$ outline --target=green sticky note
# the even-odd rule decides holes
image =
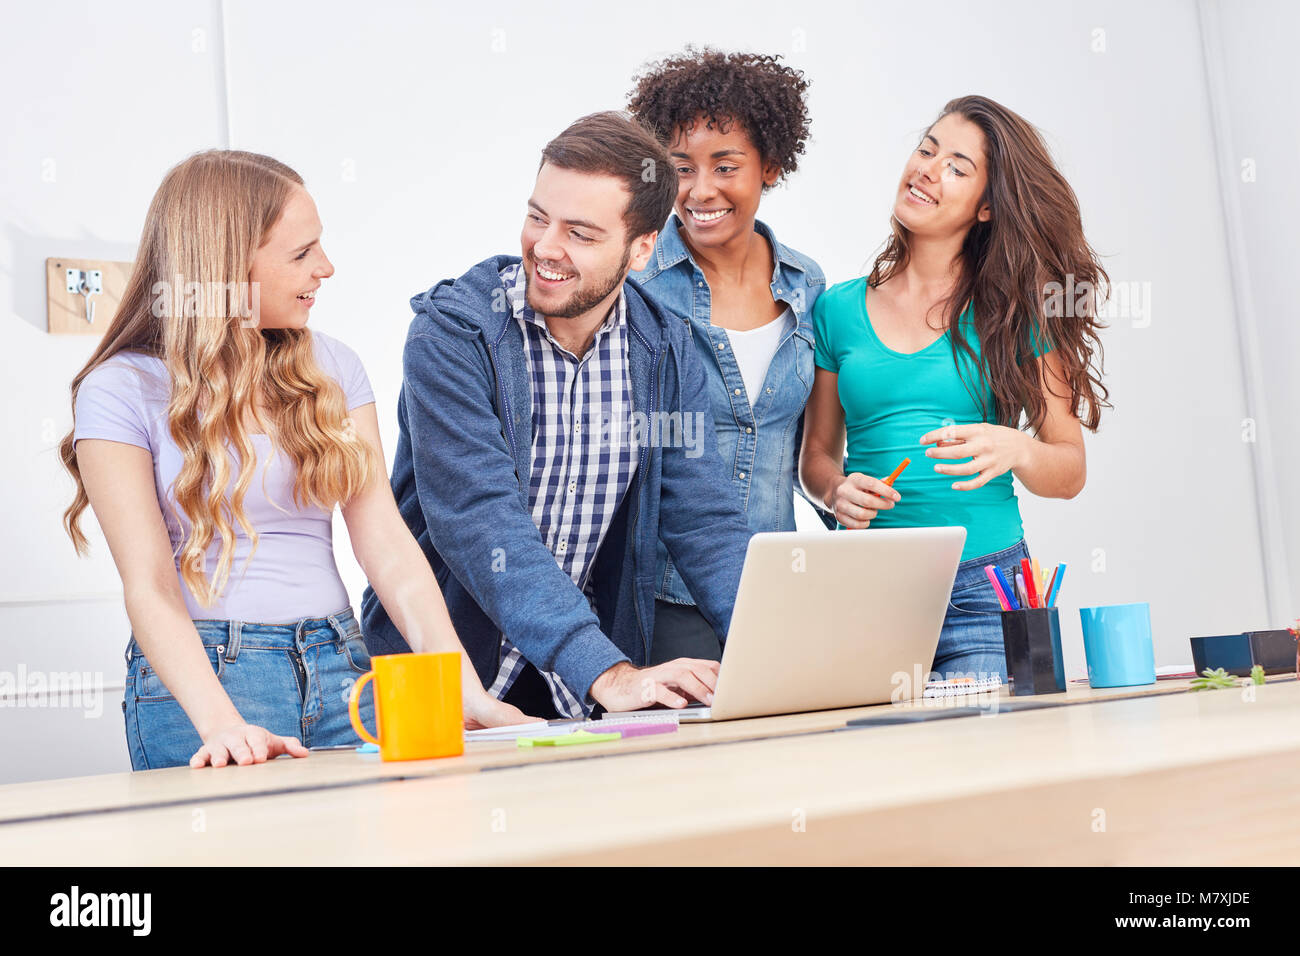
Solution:
[[[579,730],[567,735],[534,738],[530,737],[521,737],[517,739],[517,747],[554,746],[562,746],[603,742],[622,739],[622,735],[616,732],[612,733],[594,733]]]

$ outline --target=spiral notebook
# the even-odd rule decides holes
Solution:
[[[985,693],[998,690],[1002,687],[1002,682],[999,676],[995,675],[987,678],[979,679],[969,677],[927,682],[923,695],[926,698],[943,698]]]

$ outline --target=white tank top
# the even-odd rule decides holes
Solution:
[[[768,369],[786,329],[792,314],[788,305],[781,315],[766,324],[747,331],[726,330],[729,341],[743,380],[747,397],[752,405],[763,384]]]

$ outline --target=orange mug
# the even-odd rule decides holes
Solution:
[[[352,687],[349,700],[349,713],[352,725],[360,737],[378,746],[383,761],[413,760],[462,755],[464,748],[461,679],[461,653],[410,653],[373,656],[372,670],[360,677]],[[373,680],[377,738],[367,731],[359,716],[360,691]]]

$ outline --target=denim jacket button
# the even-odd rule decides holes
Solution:
[[[738,388],[734,390],[734,394],[738,396],[739,395],[741,394],[741,390]]]
[[[720,350],[724,350],[726,346],[725,347],[725,343],[719,343],[717,347],[719,351]]]
[[[744,472],[740,472],[739,474],[739,478],[743,480],[746,477]]]
[[[752,428],[747,426],[745,430],[746,430],[746,433],[752,433],[753,429]]]

